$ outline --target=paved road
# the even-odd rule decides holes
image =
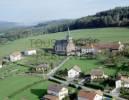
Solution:
[[[54,75],[57,70],[63,66],[63,64],[67,62],[70,58],[71,57],[67,57],[64,61],[63,60],[61,64],[60,64],[49,72],[47,75],[49,77]]]
[[[69,86],[67,85],[71,84],[77,87],[80,87],[85,90],[92,91],[96,91],[96,89],[91,88],[83,86],[84,85],[80,85],[76,83],[65,81],[57,79],[51,76],[51,77],[48,78],[59,82],[63,84]],[[107,95],[111,96],[115,98],[115,100],[128,100],[117,96],[115,96],[109,93],[106,93],[104,92],[105,95]],[[105,97],[104,96],[104,98],[105,98]]]

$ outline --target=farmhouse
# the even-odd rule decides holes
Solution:
[[[100,69],[93,69],[91,72],[91,78],[92,80],[95,79],[103,78],[107,78],[108,76],[104,74],[104,72]]]
[[[38,72],[43,72],[47,70],[48,70],[49,66],[48,64],[41,64],[35,67],[34,68],[35,71]]]
[[[94,46],[98,52],[102,52],[100,51],[104,50],[117,51],[122,51],[124,49],[124,45],[120,42],[116,43],[103,43],[95,44]]]
[[[14,62],[22,59],[22,56],[20,52],[16,52],[12,53],[9,57],[11,62]]]
[[[78,100],[102,100],[103,96],[103,95],[102,91],[100,94],[100,92],[98,93],[94,91],[90,91],[80,90],[78,94]]]
[[[54,50],[56,54],[67,55],[73,55],[75,52],[75,45],[73,41],[72,37],[70,37],[70,33],[68,28],[68,36],[67,34],[66,39],[62,40],[56,40],[54,47]]]
[[[117,79],[119,80],[116,80],[115,84],[116,82],[116,88],[119,88],[124,87],[129,88],[129,77],[121,76]]]
[[[47,93],[52,96],[54,96],[58,98],[58,100],[62,100],[64,98],[68,95],[68,89],[65,87],[61,85],[57,84],[52,84],[48,86],[48,88]],[[52,98],[52,100],[53,100],[53,99]]]
[[[24,51],[24,55],[28,56],[32,55],[36,55],[36,50],[34,49],[31,49]]]
[[[75,65],[73,68],[68,71],[68,78],[74,78],[79,77],[80,71],[81,73],[81,70],[79,66]]]

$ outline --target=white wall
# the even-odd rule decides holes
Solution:
[[[79,76],[79,72],[76,71],[72,69],[68,71],[68,78],[74,78]]]

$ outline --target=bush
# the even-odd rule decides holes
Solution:
[[[90,83],[85,83],[84,86],[85,86],[96,89],[104,90],[104,86],[98,84]]]
[[[60,80],[66,81],[66,79],[61,77],[57,75],[54,75],[54,77]]]

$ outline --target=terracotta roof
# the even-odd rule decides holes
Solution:
[[[95,97],[97,93],[93,91],[90,91],[80,90],[78,94],[78,98],[79,97],[85,98],[85,100],[94,100],[94,96]]]
[[[57,96],[49,95],[47,94],[46,96],[45,94],[43,98],[46,100],[59,100]]]
[[[16,56],[21,55],[21,53],[19,52],[15,52],[10,55],[15,57]]]
[[[119,49],[119,44],[117,43],[102,43],[100,44],[95,44],[94,47],[98,49],[115,49],[115,50]]]
[[[48,86],[48,90],[55,91],[56,92],[60,92],[60,90],[64,87],[62,85],[56,84],[52,84]]]
[[[79,66],[75,65],[72,69],[74,69],[76,71],[81,72],[81,70]]]
[[[129,83],[129,77],[121,76],[121,78],[120,79],[126,83]]]
[[[94,76],[102,76],[104,72],[100,69],[94,69],[91,71],[91,75]]]

